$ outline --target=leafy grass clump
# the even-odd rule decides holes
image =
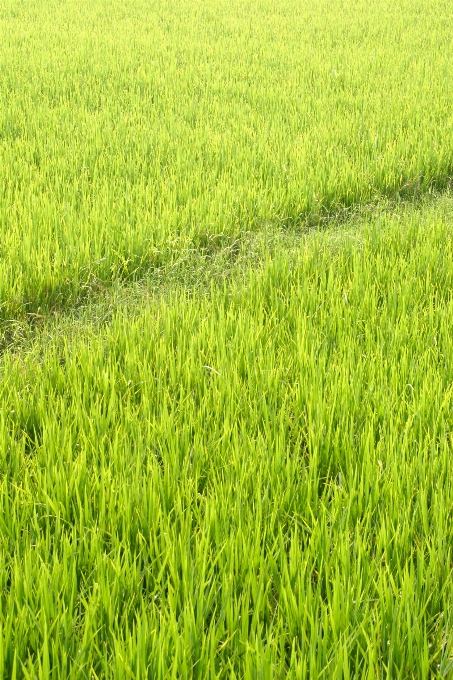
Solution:
[[[371,219],[351,236],[320,234],[223,284],[213,284],[208,294],[189,295],[177,287],[163,299],[117,312],[103,331],[92,333],[87,324],[72,335],[59,335],[24,352],[6,352],[2,358],[0,397],[0,561],[0,676],[20,678],[421,678],[452,676],[453,529],[452,389],[453,235],[449,216],[432,208]]]

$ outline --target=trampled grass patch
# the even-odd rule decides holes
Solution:
[[[120,307],[104,329],[60,333],[26,351],[5,353],[1,363],[0,460],[1,608],[0,673],[3,677],[78,678],[311,678],[450,677],[452,669],[452,399],[453,237],[450,216],[433,208],[371,218],[353,237],[321,233],[222,284],[213,284],[206,295],[177,289],[157,301],[125,310]]]

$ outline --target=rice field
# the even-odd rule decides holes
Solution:
[[[445,0],[332,0],[249,0],[92,0],[2,0],[0,11],[0,313],[3,320],[75,303],[84,292],[119,279],[130,279],[169,260],[179,249],[203,247],[216,234],[240,235],[244,230],[258,230],[265,224],[299,224],[344,207],[375,200],[378,195],[444,186],[453,169],[452,51],[451,4]]]
[[[247,269],[234,281],[213,286],[208,296],[170,293],[166,299],[117,311],[101,331],[82,323],[77,330],[38,341],[26,352],[5,354],[2,365],[1,418],[2,651],[0,658],[3,677],[227,678],[320,677],[449,677],[452,666],[452,400],[452,200],[447,211],[384,216],[344,238],[318,235],[289,253],[282,250],[260,268]]]
[[[442,1],[286,0],[230,0],[92,0],[2,0],[0,7],[0,611],[0,677],[21,680],[312,679],[453,678],[453,196],[449,189],[453,172],[452,45],[450,4]]]

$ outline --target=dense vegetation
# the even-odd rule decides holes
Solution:
[[[319,0],[313,2],[294,0],[177,0],[96,0],[89,2],[46,0],[3,0],[0,10],[0,294],[3,319],[74,302],[95,283],[138,276],[151,266],[160,266],[182,248],[202,247],[215,234],[239,235],[268,223],[302,222],[342,206],[372,200],[378,194],[445,184],[453,166],[452,54],[451,4],[444,0]]]
[[[444,678],[453,677],[453,438],[453,199],[447,191],[453,164],[450,7],[440,0],[284,2],[96,0],[90,3],[4,0],[0,12],[0,296],[3,343],[0,368],[0,677],[20,679],[181,678]]]

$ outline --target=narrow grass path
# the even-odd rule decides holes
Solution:
[[[446,192],[414,193],[403,199],[399,194],[392,198],[365,205],[358,205],[329,214],[316,223],[288,225],[263,224],[258,232],[242,232],[235,236],[219,233],[207,238],[202,246],[176,249],[165,258],[161,265],[150,267],[140,278],[128,280],[118,279],[106,285],[94,278],[71,304],[66,301],[29,313],[24,309],[17,317],[0,321],[0,355],[7,350],[14,352],[29,349],[36,341],[38,345],[62,334],[72,336],[77,329],[89,328],[96,329],[107,323],[118,310],[134,315],[146,305],[166,297],[172,292],[186,295],[209,294],[212,287],[234,279],[239,280],[250,269],[258,269],[278,254],[285,253],[291,260],[315,241],[335,250],[344,243],[359,240],[371,224],[384,224],[391,220],[401,222],[439,220],[446,222],[453,218],[453,198],[450,188]]]

